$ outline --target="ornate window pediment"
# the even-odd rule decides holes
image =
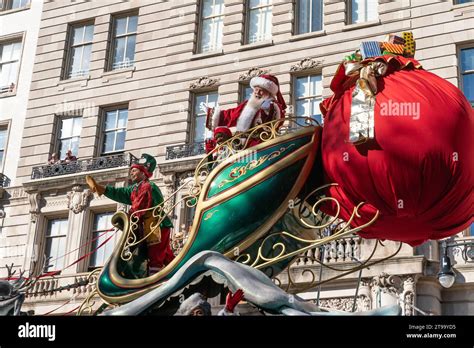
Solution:
[[[304,58],[297,63],[292,66],[291,65],[290,71],[292,72],[296,72],[314,69],[317,69],[321,67],[323,62],[322,60],[317,60],[310,58]]]
[[[254,67],[252,68],[251,68],[247,71],[239,76],[239,81],[247,81],[255,77],[259,76],[263,74],[266,74],[270,71],[266,69],[256,68],[258,67]]]
[[[219,82],[219,78],[211,78],[207,76],[203,76],[198,79],[190,84],[189,88],[193,90],[198,89],[202,89],[206,88],[215,87],[217,86]]]

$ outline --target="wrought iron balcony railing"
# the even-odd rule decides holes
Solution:
[[[10,183],[10,179],[5,175],[1,173],[0,174],[0,187],[5,188],[3,187],[8,187]]]
[[[197,142],[190,144],[186,144],[170,146],[166,148],[166,159],[169,160],[190,157],[195,156],[202,155],[206,153],[205,148],[205,141],[201,142]]]
[[[38,179],[61,176],[64,175],[85,172],[129,166],[133,163],[137,163],[138,159],[130,153],[126,153],[122,154],[111,155],[79,160],[67,163],[61,162],[55,164],[33,167],[31,177],[31,179]]]

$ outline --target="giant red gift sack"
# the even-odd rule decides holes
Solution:
[[[474,201],[473,193],[474,173],[474,120],[473,109],[460,90],[447,81],[421,68],[416,60],[399,57],[377,57],[388,62],[388,71],[386,75],[377,79],[378,92],[376,96],[375,117],[375,138],[360,145],[354,145],[348,142],[351,104],[354,81],[346,78],[342,65],[330,85],[335,94],[320,105],[324,115],[324,128],[322,138],[322,160],[326,183],[339,183],[329,189],[328,195],[338,200],[341,205],[340,217],[347,221],[358,203],[367,202],[360,210],[361,217],[354,220],[352,226],[358,226],[370,220],[378,209],[381,215],[374,224],[360,232],[361,237],[394,240],[417,245],[429,239],[440,239],[457,233],[465,229],[473,222]],[[337,206],[333,203],[325,207],[325,211],[335,215]]]

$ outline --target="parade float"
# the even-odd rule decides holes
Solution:
[[[411,33],[403,33],[402,37],[390,34],[385,42],[363,42],[359,50],[341,63],[330,85],[333,95],[321,104],[325,127],[310,118],[286,118],[268,122],[236,135],[218,146],[200,162],[191,181],[180,187],[162,203],[149,209],[155,220],[150,229],[157,229],[164,218],[180,204],[195,208],[194,220],[187,241],[176,258],[157,273],[137,278],[126,274],[127,265],[134,262],[133,248],[146,238],[137,234],[138,219],[132,214],[116,213],[112,222],[123,234],[111,257],[101,271],[96,284],[97,293],[108,306],[119,307],[105,313],[112,314],[128,314],[159,313],[164,303],[208,276],[232,290],[244,289],[247,301],[266,312],[280,314],[321,314],[321,310],[299,299],[290,305],[286,293],[277,287],[272,280],[303,252],[355,233],[364,238],[398,241],[418,245],[427,240],[441,239],[460,232],[472,223],[474,207],[473,185],[474,179],[474,117],[471,105],[457,87],[424,69],[414,58],[414,43]],[[81,314],[90,309],[91,295],[81,309]],[[370,260],[366,260],[359,266],[343,274],[371,265]]]
[[[415,246],[427,241],[445,238],[465,230],[473,222],[474,202],[474,117],[472,107],[458,88],[441,78],[424,70],[414,58],[415,45],[411,33],[403,33],[401,37],[390,34],[384,42],[363,42],[359,50],[344,59],[336,71],[330,86],[333,95],[321,103],[324,127],[311,118],[288,117],[264,123],[233,136],[213,149],[197,166],[193,177],[155,207],[129,214],[118,212],[112,218],[113,225],[123,232],[111,256],[103,267],[90,274],[90,279],[96,278],[96,289],[83,303],[78,314],[134,315],[145,314],[172,314],[177,308],[169,305],[181,295],[198,291],[203,282],[214,282],[234,291],[242,289],[248,302],[266,313],[292,315],[325,315],[324,310],[282,290],[274,279],[306,251],[355,234],[363,238],[395,241]],[[156,273],[138,274],[129,271],[143,261],[135,251],[152,234],[159,233],[161,223],[178,207],[183,205],[195,209],[192,227],[183,246],[175,258]],[[365,260],[360,260],[357,267],[344,270],[337,278],[387,259],[371,260],[373,253]],[[145,213],[152,217],[145,236],[139,233],[139,215]],[[398,314],[398,309],[388,308],[366,314]],[[92,309],[98,295],[103,302],[98,311]],[[316,280],[310,287],[318,285]]]

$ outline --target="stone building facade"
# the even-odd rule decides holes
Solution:
[[[93,286],[82,283],[90,270],[100,265],[106,255],[86,257],[76,262],[104,240],[110,216],[123,207],[105,198],[98,198],[86,189],[84,178],[88,172],[100,182],[120,186],[127,185],[128,164],[145,152],[157,157],[158,167],[152,178],[168,196],[190,176],[203,154],[204,130],[200,102],[231,108],[246,97],[250,78],[265,72],[276,74],[291,115],[319,117],[314,105],[330,94],[329,85],[342,58],[354,51],[362,40],[380,40],[388,33],[413,31],[417,47],[416,57],[426,69],[461,87],[474,103],[470,70],[461,64],[461,55],[474,59],[474,5],[473,1],[377,0],[344,1],[238,0],[188,0],[166,1],[136,0],[126,1],[109,0],[105,1],[44,1],[31,81],[24,125],[10,132],[21,145],[14,168],[7,170],[13,184],[2,189],[2,255],[0,264],[12,263],[18,268],[29,269],[34,259],[38,270],[45,254],[52,257],[53,268],[63,269],[60,275],[38,281],[24,305],[38,314],[74,312]],[[442,289],[436,278],[439,266],[439,244],[431,241],[418,249],[404,245],[395,257],[366,269],[361,273],[356,306],[358,310],[375,308],[388,303],[401,303],[405,315],[425,313],[442,314],[474,314],[474,275],[468,261],[454,254],[459,281],[449,290]],[[308,268],[318,275],[320,266],[313,260],[318,251],[313,250],[281,276],[281,282],[308,299],[319,299],[320,305],[351,311],[359,276],[357,272],[322,286],[320,296],[315,288],[306,289]],[[375,242],[355,238],[329,247],[326,262],[349,267],[370,254]],[[173,218],[176,232],[188,231],[192,210],[177,206]],[[47,164],[54,152],[62,158],[69,148],[79,160],[73,164]],[[377,249],[374,258],[384,258],[397,249],[397,243],[386,242]],[[20,71],[27,71],[27,58],[24,54]],[[470,230],[454,239],[471,239]],[[322,277],[330,277],[332,271],[325,270]],[[40,4],[32,1],[31,12]],[[0,19],[9,17],[0,13]],[[52,290],[64,287],[62,292]]]

